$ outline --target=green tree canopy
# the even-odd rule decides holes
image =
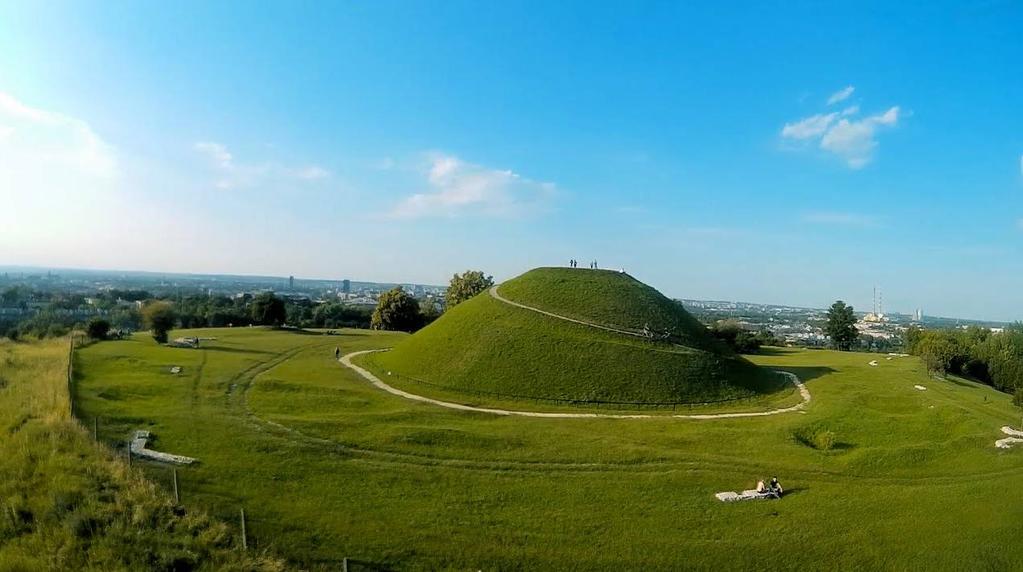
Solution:
[[[90,338],[98,340],[101,340],[106,338],[111,326],[109,321],[105,319],[97,317],[93,317],[87,324],[87,333]]]
[[[454,274],[445,295],[447,309],[467,300],[488,289],[494,285],[494,281],[492,276],[486,276],[482,271],[476,270],[467,270],[462,275]]]
[[[148,304],[143,308],[142,313],[143,323],[145,327],[151,331],[154,339],[159,343],[166,343],[168,339],[168,333],[172,330],[175,325],[177,317],[173,307],[170,302],[160,301],[156,301]]]
[[[279,326],[285,323],[287,318],[286,306],[283,300],[277,297],[271,292],[264,292],[255,297],[252,303],[251,313],[254,323],[264,325]]]
[[[419,328],[422,323],[422,316],[418,302],[415,298],[399,287],[397,287],[382,294],[372,315],[371,324],[373,329],[411,332]]]
[[[844,303],[844,302],[838,299],[829,309],[827,313],[827,323],[825,328],[826,334],[831,338],[832,346],[839,350],[848,351],[858,336],[858,332],[855,326],[856,320],[853,307]]]

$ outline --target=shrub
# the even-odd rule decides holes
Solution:
[[[92,318],[89,322],[86,329],[89,337],[96,340],[101,340],[106,338],[111,326],[107,320],[100,318]]]
[[[168,332],[174,327],[177,318],[174,310],[171,304],[167,302],[158,301],[148,304],[143,310],[142,315],[144,324],[151,332],[154,339],[159,343],[166,343],[168,339]]]
[[[825,426],[817,424],[797,429],[793,432],[794,439],[802,444],[817,450],[826,451],[832,450],[837,443],[837,437],[835,433]]]

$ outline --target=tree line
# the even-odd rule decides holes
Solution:
[[[946,329],[924,330],[914,326],[905,333],[906,348],[909,353],[919,356],[930,372],[940,374],[959,374],[986,383],[1002,391],[1023,395],[1023,324],[1017,322],[1000,333],[993,333],[989,329],[973,326],[963,329]]]

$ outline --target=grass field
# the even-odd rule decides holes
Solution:
[[[242,553],[233,531],[222,523],[212,521],[200,511],[183,511],[172,503],[168,495],[92,440],[91,435],[71,419],[67,386],[68,339],[31,343],[0,342],[0,542],[0,570],[282,570],[282,562],[260,556],[258,552]]]
[[[501,293],[518,302],[605,325],[630,326],[612,318],[622,312],[631,312],[629,319],[663,326],[671,321],[673,330],[691,346],[662,342],[602,330],[554,318],[507,304],[484,293],[449,310],[436,322],[399,343],[393,351],[364,358],[368,365],[400,377],[394,382],[417,392],[457,397],[459,393],[490,405],[511,399],[572,400],[587,402],[658,403],[698,403],[743,400],[734,407],[766,407],[798,399],[785,379],[768,370],[757,367],[720,344],[682,308],[649,287],[619,272],[540,268],[502,284]],[[590,311],[584,315],[578,306],[586,305]]]
[[[245,506],[254,543],[313,569],[336,569],[344,556],[395,569],[803,569],[1023,569],[1023,543],[1015,542],[1023,515],[1023,451],[994,449],[999,427],[1019,418],[1008,397],[969,381],[930,379],[915,358],[882,359],[878,368],[866,364],[877,355],[768,348],[756,363],[796,372],[815,396],[806,412],[763,418],[704,421],[509,418],[453,411],[402,399],[376,390],[332,359],[335,344],[346,352],[392,346],[405,336],[352,330],[336,337],[247,329],[178,332],[219,338],[198,350],[160,348],[146,337],[96,344],[78,352],[77,407],[86,421],[98,416],[103,440],[120,443],[135,428],[148,428],[158,436],[154,448],[200,458],[200,465],[180,470],[183,502],[231,520]],[[713,498],[714,492],[747,488],[776,473],[791,492],[783,500],[724,505]],[[836,445],[826,452],[807,445],[801,437],[826,429],[834,433]],[[167,483],[169,469],[150,465],[146,470],[156,482]],[[168,373],[172,364],[184,366],[180,376]]]

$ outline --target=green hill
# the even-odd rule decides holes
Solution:
[[[499,286],[499,294],[510,301],[566,317],[635,332],[655,332],[659,339],[611,332],[545,315],[500,301],[486,292],[451,309],[435,322],[397,345],[391,352],[366,357],[369,366],[392,374],[391,381],[481,396],[531,399],[657,403],[707,403],[755,397],[790,387],[776,373],[755,366],[718,343],[701,324],[676,303],[624,273],[575,269],[538,268]]]

